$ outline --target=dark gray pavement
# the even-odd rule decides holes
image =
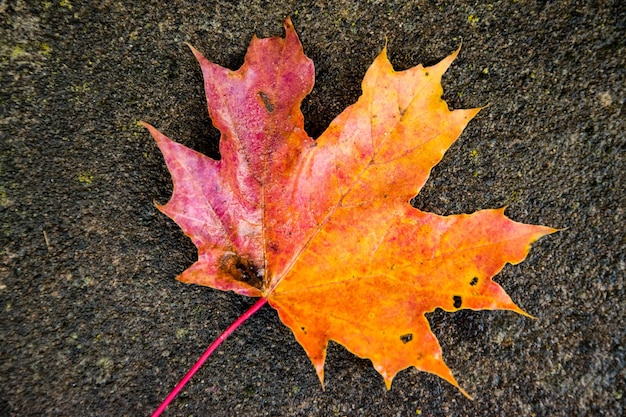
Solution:
[[[166,416],[459,416],[620,416],[624,412],[626,339],[624,194],[626,31],[626,7],[622,1],[496,1],[492,2],[370,1],[215,1],[36,1],[0,0],[0,416],[148,416],[208,345],[230,323],[254,302],[239,296],[181,284],[173,278],[195,260],[195,249],[174,223],[154,209],[152,201],[167,202],[172,184],[160,153],[139,120],[148,121],[179,142],[216,157],[218,136],[206,114],[199,66],[183,42],[190,42],[216,63],[237,69],[254,32],[263,37],[282,35],[281,19],[290,14],[308,55],[315,61],[317,83],[303,105],[308,133],[317,137],[341,110],[358,98],[362,75],[387,40],[390,58],[396,69],[437,62],[463,43],[462,51],[444,79],[445,97],[454,109],[490,105],[478,115],[437,168],[415,205],[445,215],[507,205],[507,215],[519,221],[568,229],[538,241],[524,264],[506,267],[497,280],[537,321],[506,312],[432,313],[429,318],[449,364],[462,386],[476,398],[472,402],[437,377],[409,369],[398,375],[389,393],[368,361],[358,359],[338,345],[330,344],[324,393],[306,356],[272,309],[265,307],[222,346],[167,411]]]

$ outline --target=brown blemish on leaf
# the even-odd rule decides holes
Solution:
[[[261,290],[263,283],[262,275],[257,267],[247,260],[232,252],[224,254],[220,259],[219,264],[220,271],[231,276],[236,280],[247,284]]]

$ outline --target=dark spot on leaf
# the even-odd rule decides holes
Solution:
[[[259,91],[259,96],[260,96],[266,109],[269,113],[272,113],[273,112],[275,107],[274,105],[270,100],[267,94],[261,91],[260,93]]]
[[[453,296],[453,306],[456,308],[460,308],[462,304],[462,297],[460,296]]]
[[[413,339],[413,335],[410,333],[408,334],[407,334],[400,336],[400,340],[405,344],[409,342]]]
[[[428,77],[429,76],[429,72],[425,72],[425,76]]]
[[[226,253],[220,258],[219,265],[220,271],[231,276],[236,280],[247,284],[260,290],[262,290],[263,282],[263,275],[262,271],[247,259],[241,257],[234,253]]]
[[[278,253],[279,251],[279,245],[274,241],[270,241],[268,244],[268,250],[274,253]]]
[[[478,282],[478,277],[474,277],[471,281],[470,284],[471,286],[475,286]]]
[[[400,116],[403,116],[405,114],[406,110],[407,109],[399,108],[401,107],[398,108]]]
[[[305,333],[303,334],[308,334],[305,327],[303,326],[302,325],[301,330]]]

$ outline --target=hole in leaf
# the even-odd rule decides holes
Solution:
[[[470,284],[471,286],[475,286],[478,282],[478,277],[474,277],[471,281]]]
[[[408,334],[407,334],[400,336],[400,340],[405,344],[409,342],[413,339],[413,335],[410,333]]]
[[[462,297],[460,296],[455,296],[457,295],[453,296],[453,304],[454,308],[460,308],[462,304]]]
[[[269,113],[272,113],[273,112],[275,107],[273,103],[270,100],[267,94],[261,91],[261,92],[258,93],[261,98],[266,109]]]

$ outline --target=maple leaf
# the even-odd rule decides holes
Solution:
[[[284,20],[285,38],[252,39],[242,67],[235,72],[212,63],[192,48],[201,66],[210,116],[221,133],[219,162],[174,142],[146,123],[161,150],[173,179],[174,189],[170,202],[157,207],[177,223],[198,248],[198,261],[180,275],[178,280],[268,300],[309,356],[323,385],[327,342],[333,339],[361,358],[369,358],[389,388],[396,373],[410,366],[435,374],[462,390],[443,360],[441,349],[424,314],[439,308],[452,312],[462,309],[511,310],[527,316],[492,279],[507,263],[516,264],[525,258],[532,242],[556,229],[513,222],[504,215],[504,209],[485,210],[469,215],[440,216],[413,208],[409,203],[426,181],[430,172],[480,109],[450,110],[442,97],[441,78],[459,51],[430,67],[418,66],[405,71],[394,72],[384,48],[365,75],[360,99],[339,115],[316,141],[305,133],[300,104],[313,87],[315,67],[305,55],[290,19]]]

